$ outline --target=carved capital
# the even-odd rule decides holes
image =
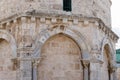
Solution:
[[[103,62],[101,59],[99,54],[92,54],[91,59],[90,57],[90,62],[94,63],[98,63],[102,64]]]
[[[16,19],[12,21],[15,23],[17,23],[17,19]]]
[[[110,72],[111,73],[115,72],[117,68],[115,67],[110,67],[108,68]]]
[[[100,54],[100,50],[98,45],[97,44],[93,46],[91,50],[91,53],[94,54]]]
[[[108,65],[108,71],[109,69],[110,73],[114,73],[117,69],[118,68],[116,63],[115,63],[113,59],[110,63],[109,67]]]
[[[89,60],[85,60],[83,59],[82,61],[85,68],[88,68],[90,61]]]
[[[85,26],[89,25],[89,21],[87,20],[84,21],[84,26]]]
[[[11,58],[12,64],[12,69],[15,70],[18,68],[20,63],[18,59],[16,58],[12,59]]]
[[[40,63],[40,59],[37,59],[33,60],[33,65],[36,69],[39,63]]]

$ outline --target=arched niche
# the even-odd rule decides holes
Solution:
[[[53,27],[48,29],[42,30],[36,38],[35,44],[35,48],[34,52],[32,56],[35,60],[35,63],[33,63],[33,79],[35,80],[39,80],[37,79],[38,77],[38,71],[36,67],[39,67],[35,65],[39,65],[39,64],[41,61],[42,53],[44,49],[43,48],[46,43],[49,39],[52,39],[50,38],[59,34],[62,34],[66,36],[74,42],[76,43],[80,50],[81,57],[81,61],[85,61],[82,63],[85,64],[85,67],[89,62],[90,56],[89,51],[90,53],[90,48],[88,43],[87,43],[85,38],[84,37],[79,31],[72,29],[69,27],[67,27],[63,25],[57,25]],[[84,79],[88,79],[88,74],[89,76],[88,71],[88,70],[87,67],[84,73]]]
[[[112,61],[113,59],[114,61],[114,57],[115,51],[111,42],[109,38],[107,37],[105,37],[102,42],[101,49],[101,53],[103,56],[104,49],[106,45],[109,50],[109,54],[108,54],[110,59],[110,63],[114,65]]]
[[[109,69],[106,71],[106,74],[108,72],[108,76],[109,76],[108,80],[113,80],[113,76],[114,76],[115,68],[116,68],[116,62],[115,62],[115,50],[111,40],[107,37],[104,38],[102,42],[102,45],[101,45],[101,54],[103,59],[103,64],[102,65],[104,66],[104,68],[107,67],[106,69]],[[105,73],[105,72],[104,72],[105,70],[103,69],[104,70],[103,73],[101,73],[101,76],[104,75],[103,73]],[[101,69],[102,70],[103,67]],[[105,80],[104,78],[103,80]],[[102,77],[103,78],[104,76]],[[107,76],[107,75],[105,77]],[[102,72],[102,71],[101,71]]]
[[[56,26],[50,29],[46,29],[40,32],[38,36],[36,38],[35,44],[35,48],[34,52],[32,56],[35,58],[39,58],[41,54],[41,51],[42,47],[47,40],[51,37],[60,33],[61,33],[70,37],[73,39],[74,39],[74,40],[78,45],[81,49],[83,59],[85,60],[89,60],[90,58],[90,53],[89,55],[90,51],[90,47],[86,40],[82,34],[76,30],[74,30],[70,28],[66,27],[63,25],[61,26]]]
[[[52,80],[83,80],[83,73],[84,73],[83,71],[82,58],[81,50],[76,42],[72,39],[66,35],[62,34],[59,34],[55,35],[48,39],[44,44],[41,51],[41,56],[40,63],[38,65],[38,78],[36,79],[41,80],[49,80],[47,79]]]
[[[108,44],[106,44],[103,49],[103,63],[101,67],[101,77],[102,75],[101,80],[111,80],[111,74],[110,70],[111,68],[110,57],[109,53],[110,55],[110,49]]]
[[[13,52],[10,42],[9,42],[6,40],[2,38],[0,38],[0,79],[3,80],[16,80],[16,71],[12,61],[13,57]]]
[[[10,45],[11,46],[12,54],[13,59],[17,57],[17,51],[15,50],[17,50],[15,38],[8,32],[5,30],[0,30],[0,37],[1,39],[5,39]]]

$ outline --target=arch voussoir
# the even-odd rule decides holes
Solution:
[[[5,30],[0,30],[0,38],[6,40],[9,44],[10,42],[10,46],[12,50],[12,57],[15,58],[17,57],[17,53],[16,48],[17,50],[16,43],[16,42],[14,38],[10,33]]]

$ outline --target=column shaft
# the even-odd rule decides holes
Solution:
[[[31,80],[32,78],[32,67],[31,60],[21,60],[20,63],[20,67],[21,75],[21,79],[19,80]]]

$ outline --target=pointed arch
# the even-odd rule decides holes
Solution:
[[[52,27],[41,31],[37,37],[36,36],[35,45],[34,54],[33,52],[32,56],[35,60],[34,66],[35,65],[34,67],[33,65],[33,78],[36,80],[37,80],[38,77],[36,67],[41,61],[40,62],[42,52],[42,48],[46,42],[48,40],[52,37],[56,35],[61,34],[65,35],[71,39],[77,44],[80,49],[81,55],[81,60],[83,65],[84,65],[83,67],[87,66],[86,65],[86,60],[88,64],[90,61],[90,53],[89,55],[90,51],[90,47],[83,35],[78,31],[66,26],[62,24],[63,25],[58,24],[60,25],[56,25]],[[85,75],[84,78],[85,79],[89,77],[85,77],[87,76],[90,74],[87,72],[88,70],[87,68],[83,68],[86,69],[82,71],[85,71],[84,74]]]
[[[16,67],[14,65],[13,58],[14,60],[17,56],[16,49],[16,45],[15,40],[12,35],[11,36],[9,32],[8,34],[8,32],[4,30],[0,30],[0,78],[3,80],[5,80],[10,79],[11,80],[11,79],[16,80]],[[6,76],[3,76],[4,75]]]
[[[49,79],[53,80],[54,79],[65,79],[74,80],[72,79],[79,80],[83,80],[83,67],[81,59],[82,59],[81,54],[80,48],[79,47],[75,41],[68,36],[61,33],[60,33],[58,34],[57,34],[53,36],[48,39],[47,40],[42,47],[40,63],[38,65],[38,80],[42,80]],[[73,74],[74,73],[76,74]]]
[[[108,44],[107,44],[104,46],[102,58],[103,59],[103,63],[101,67],[101,71],[102,73],[100,74],[105,74],[107,75],[102,75],[104,76],[100,79],[105,80],[111,80],[111,69],[110,71],[111,67],[111,59],[109,54],[110,52],[109,48],[110,49]]]
[[[109,38],[107,37],[105,37],[102,42],[101,49],[101,54],[103,55],[104,48],[107,47],[109,51],[109,54],[108,55],[110,59],[110,64],[114,66],[114,62],[112,61],[116,60],[114,58],[115,51],[111,42]]]
[[[10,42],[10,44],[12,51],[12,57],[15,58],[17,57],[17,52],[16,51],[17,47],[16,46],[16,42],[14,38],[10,33],[5,30],[0,30],[0,38],[6,40],[9,44]]]
[[[85,39],[80,32],[77,31],[67,27],[62,28],[61,30],[61,27],[57,26],[59,27],[55,27],[55,28],[51,30],[52,29],[46,29],[42,31],[41,30],[41,34],[40,32],[36,39],[35,44],[36,44],[35,49],[33,55],[33,57],[40,57],[41,49],[44,43],[51,37],[60,33],[61,33],[68,36],[76,42],[81,49],[83,59],[88,59],[86,60],[90,59],[90,53],[89,55],[90,49],[90,48],[88,44]],[[63,27],[63,25],[61,26]]]
[[[102,68],[105,68],[106,66],[107,71],[106,71],[106,75],[108,73],[108,78],[110,80],[111,80],[113,76],[112,72],[113,73],[116,66],[115,65],[115,49],[114,49],[112,44],[109,38],[105,37],[103,40],[101,48],[101,53],[104,63],[103,62],[104,67]],[[104,76],[106,77],[107,77],[107,76]],[[104,71],[106,70],[103,71],[105,73]],[[106,80],[107,79],[105,79],[105,80]]]

